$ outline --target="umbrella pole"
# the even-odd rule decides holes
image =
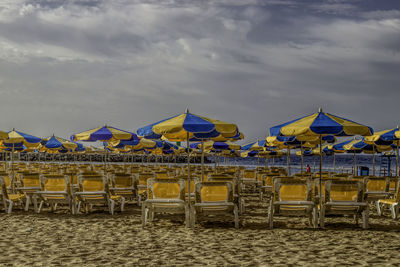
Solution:
[[[353,172],[353,176],[354,176],[358,175],[356,173],[356,154],[354,149],[353,156],[353,162],[354,166],[353,169],[354,167]]]
[[[289,177],[290,175],[290,148],[288,148],[287,151],[287,171]]]
[[[13,193],[15,188],[14,181],[15,183],[14,179],[15,181],[14,165],[14,142],[12,145],[11,161],[11,163],[12,177],[11,181],[12,180],[11,184],[12,188]]]
[[[217,162],[216,151],[214,151],[214,166],[215,174],[217,171]]]
[[[201,159],[201,181],[204,181],[204,141],[202,138],[201,143],[201,152],[202,150]]]
[[[396,179],[398,176],[398,167],[399,153],[399,149],[398,142],[396,142],[396,172],[395,170]]]
[[[319,172],[320,172],[319,190],[320,194],[319,195],[320,213],[322,210],[322,136],[321,134],[319,139],[320,143],[319,145],[320,155]],[[320,216],[320,223],[322,219],[322,216]]]
[[[334,173],[336,173],[336,169],[335,158],[335,153],[333,153],[333,169]]]
[[[189,150],[190,146],[189,137],[189,132],[187,132],[187,156],[188,180],[188,201],[189,209],[190,211],[191,203],[191,189],[190,184],[191,186],[190,168],[190,155]],[[189,221],[191,222],[190,213],[189,211]],[[191,223],[189,224],[191,225]]]
[[[375,176],[375,145],[373,145],[373,176]]]
[[[300,143],[301,155],[301,175],[303,178],[303,165],[304,167],[303,160],[303,149],[302,142]]]

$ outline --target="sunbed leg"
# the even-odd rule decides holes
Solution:
[[[28,194],[26,197],[25,211],[28,211],[29,209],[30,200],[30,196]]]
[[[109,211],[111,215],[114,215],[114,201],[110,199],[109,202]]]
[[[395,204],[395,218],[393,219],[396,219],[399,213],[399,205],[397,204]]]
[[[316,207],[314,207],[313,210],[313,226],[314,228],[318,228],[318,212]]]
[[[390,208],[393,220],[394,219],[396,219],[396,215],[395,206],[394,205],[390,205]]]
[[[382,214],[382,210],[381,209],[379,200],[377,201],[376,202],[377,213],[380,217]]]
[[[42,200],[39,205],[37,212],[38,213],[40,213],[42,208],[43,203],[45,202]]]
[[[123,212],[124,211],[125,199],[124,197],[121,197],[121,212]]]
[[[368,219],[369,215],[369,212],[368,207],[362,212],[363,224],[363,229],[368,229],[369,225],[368,224],[369,217]]]
[[[142,205],[141,212],[142,227],[143,229],[145,225],[145,207],[146,206]]]
[[[196,212],[194,208],[195,207],[191,207],[190,216],[189,221],[190,219],[191,228],[193,229],[195,227],[196,221]]]
[[[320,226],[323,230],[325,227],[325,221],[324,223],[325,215],[325,206],[323,206],[321,207],[320,216]]]
[[[154,219],[154,210],[151,206],[149,210],[150,216],[149,222],[150,221],[151,223]]]
[[[54,206],[54,210],[55,212],[57,208],[57,204],[59,203],[55,203]]]
[[[11,214],[13,205],[13,201],[9,201],[9,205],[7,211],[8,214]]]
[[[235,204],[234,209],[234,214],[235,228],[238,229],[239,229],[239,219],[238,212],[238,208]]]
[[[273,229],[273,211],[274,213],[273,208],[273,196],[270,201],[269,211],[268,215],[269,223],[269,228],[272,229]]]
[[[77,208],[76,212],[75,210],[76,214],[79,214],[81,205],[81,201],[78,201]]]
[[[185,204],[185,224],[186,228],[187,228],[191,227],[190,216],[190,212],[189,208],[187,204]]]

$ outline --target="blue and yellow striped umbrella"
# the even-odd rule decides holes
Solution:
[[[272,136],[282,135],[287,136],[308,136],[323,135],[346,136],[360,135],[365,136],[372,135],[373,131],[371,127],[366,126],[331,114],[322,112],[321,108],[320,111],[311,115],[299,118],[277,126],[270,128],[270,132]]]
[[[365,137],[364,140],[365,143],[377,145],[385,145],[398,144],[398,143],[400,139],[400,131],[397,127],[393,129],[385,130],[377,132],[370,136]]]
[[[43,147],[47,150],[59,150],[66,149],[67,151],[71,150],[75,150],[78,146],[78,144],[74,142],[70,141],[67,140],[60,137],[57,137],[53,135],[54,136],[48,137],[43,139],[42,143]]]
[[[206,141],[208,142],[204,142],[204,150],[208,151],[221,150],[240,150],[241,148],[241,146],[237,144],[230,142],[222,142],[210,141]],[[191,143],[190,147],[193,148],[201,149],[201,143],[197,142],[192,144]]]
[[[115,127],[105,125],[105,126],[100,127],[86,131],[76,134],[75,134],[70,137],[71,141],[101,141],[122,140],[128,140],[135,139],[137,138],[136,134],[130,132],[115,128]]]
[[[13,147],[19,146],[16,144],[22,144],[29,148],[30,147],[35,147],[39,146],[42,139],[13,129],[13,130],[8,133],[8,137],[4,141],[4,145],[5,145],[9,147],[15,146]]]
[[[140,136],[147,138],[159,138],[163,137],[168,140],[176,142],[196,139],[201,140],[211,140],[218,137],[232,138],[238,135],[239,131],[237,126],[233,123],[229,123],[193,114],[187,111],[185,113],[160,121],[138,129],[137,134]]]
[[[8,133],[3,131],[0,131],[0,140],[4,140],[8,138]]]

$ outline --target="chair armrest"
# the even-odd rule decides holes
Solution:
[[[73,194],[78,195],[106,195],[108,194],[104,191],[98,191],[96,192],[76,192]]]
[[[150,203],[184,203],[186,202],[180,199],[148,199],[143,202]]]

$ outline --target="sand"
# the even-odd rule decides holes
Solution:
[[[370,216],[370,230],[363,230],[348,217],[328,218],[325,230],[309,228],[306,218],[286,217],[278,218],[273,230],[267,229],[267,202],[260,205],[256,198],[247,198],[247,213],[242,216],[241,229],[235,230],[233,223],[216,222],[197,225],[194,230],[186,229],[181,222],[157,217],[143,231],[141,227],[140,209],[133,204],[127,206],[127,210],[112,216],[100,210],[96,210],[92,213],[72,216],[62,208],[53,213],[47,208],[40,215],[16,209],[11,215],[0,214],[0,265],[9,266],[115,266],[119,265],[140,266],[281,266],[291,265],[322,266],[347,265],[365,266],[370,265],[400,266],[400,221],[391,219],[388,213],[386,217],[378,217],[373,210]]]

